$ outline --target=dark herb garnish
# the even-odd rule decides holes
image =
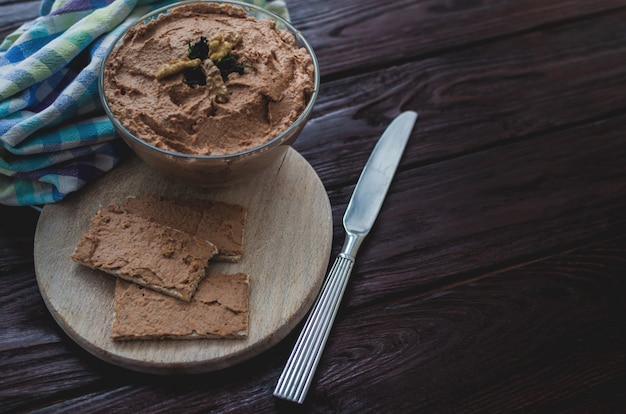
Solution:
[[[199,67],[189,68],[185,69],[183,73],[184,77],[184,81],[187,85],[191,86],[198,85],[202,86],[206,85],[206,75],[202,67],[198,66]]]
[[[244,66],[236,63],[235,55],[228,54],[228,55],[219,60],[214,63],[218,68],[223,79],[226,80],[229,74],[235,72],[241,75],[244,73]]]
[[[202,60],[208,59],[209,49],[208,41],[205,36],[201,36],[199,41],[192,44],[188,44],[188,57],[191,59],[199,58]]]
[[[244,66],[236,62],[236,57],[230,54],[229,54],[214,62],[215,66],[219,69],[221,77],[225,81],[230,73],[236,72],[241,75],[244,73]],[[201,39],[192,44],[188,43],[188,58],[205,60],[209,58],[209,42],[205,36],[200,36]],[[206,75],[202,67],[198,67],[188,68],[184,70],[184,82],[190,86],[200,85],[203,86],[207,84]]]

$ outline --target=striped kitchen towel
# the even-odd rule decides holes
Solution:
[[[125,147],[102,109],[98,94],[98,73],[104,57],[119,34],[140,17],[151,10],[170,4],[174,0],[42,0],[40,17],[23,25],[4,39],[0,46],[0,204],[13,205],[41,205],[58,201],[114,167],[118,162]],[[262,6],[288,19],[288,11],[283,1],[266,1],[251,0],[246,2]]]

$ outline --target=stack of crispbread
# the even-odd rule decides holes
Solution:
[[[123,204],[124,210],[161,224],[193,235],[199,238],[211,241],[217,246],[218,250],[215,260],[234,262],[239,261],[243,252],[242,244],[247,210],[240,205],[194,199],[190,200],[167,200],[154,193],[148,193],[138,197],[128,197]]]
[[[199,200],[168,200],[152,192],[139,196],[128,197],[122,204],[113,204],[102,209],[90,220],[90,225],[79,241],[71,257],[76,262],[118,276],[115,291],[115,314],[111,336],[115,340],[140,339],[247,338],[249,308],[248,304],[249,278],[247,274],[207,274],[206,270],[210,260],[237,262],[243,254],[243,236],[247,210],[239,205]]]

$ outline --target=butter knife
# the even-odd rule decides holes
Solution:
[[[346,234],[343,248],[335,260],[276,386],[274,393],[275,397],[302,404],[306,396],[336,315],[352,269],[358,249],[371,229],[380,210],[417,118],[418,114],[412,111],[406,111],[397,116],[389,125],[377,143],[357,182],[343,218],[343,224]]]

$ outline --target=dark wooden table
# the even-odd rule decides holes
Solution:
[[[33,237],[39,213],[30,208],[0,207],[0,411],[143,412],[394,412],[458,413],[559,412],[615,413],[626,410],[626,203],[626,0],[411,1],[289,0],[292,21],[313,44],[322,67],[322,89],[313,117],[295,146],[317,171],[329,194],[335,222],[333,257],[343,244],[341,218],[354,185],[374,143],[391,118],[403,110],[418,110],[420,117],[376,225],[361,250],[351,280],[306,403],[300,408],[275,399],[271,394],[302,325],[274,348],[233,368],[202,375],[174,378],[134,373],[97,360],[68,338],[49,315],[38,290],[33,265]],[[0,0],[0,37],[36,15],[38,0]]]

